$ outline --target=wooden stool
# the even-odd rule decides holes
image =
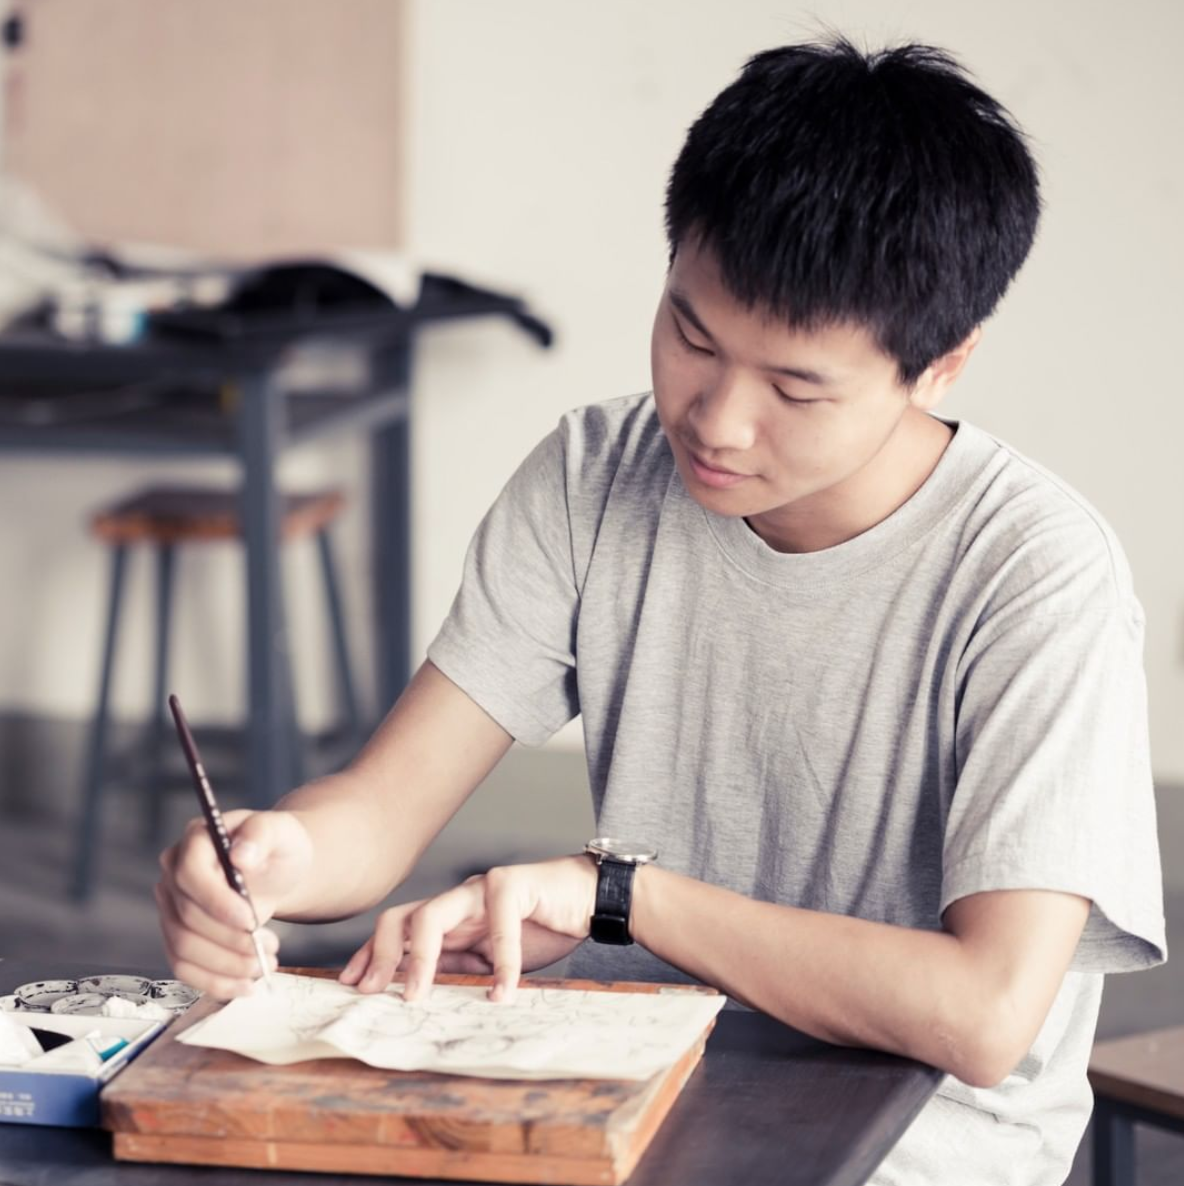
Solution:
[[[93,884],[106,759],[109,701],[128,549],[137,543],[155,546],[157,566],[155,644],[154,712],[149,745],[150,768],[145,790],[149,839],[159,843],[162,830],[162,754],[167,728],[165,707],[168,684],[168,648],[176,545],[187,543],[241,538],[238,492],[201,488],[153,487],[97,513],[91,521],[91,534],[112,547],[112,562],[101,674],[84,781],[83,808],[77,833],[70,894],[78,901],[88,897]],[[316,537],[327,601],[337,673],[347,726],[356,742],[361,740],[361,727],[328,528],[346,504],[340,491],[287,495],[282,501],[281,540]],[[295,741],[295,712],[290,669],[287,677],[288,714]],[[303,779],[298,745],[294,747],[294,776]]]
[[[1096,1044],[1089,1063],[1089,1079],[1095,1095],[1093,1122],[1093,1179],[1095,1186],[1135,1186],[1134,1123],[1141,1123],[1184,1134],[1184,1025]]]

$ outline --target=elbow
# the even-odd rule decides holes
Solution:
[[[1003,1082],[1024,1057],[1034,1037],[1028,1026],[1022,1024],[1008,1008],[996,1005],[963,1023],[956,1039],[951,1045],[949,1063],[943,1069],[967,1085],[976,1088],[993,1088]]]
[[[947,1071],[967,1086],[984,1089],[996,1087],[1005,1080],[1019,1060],[1011,1058],[994,1049],[988,1049],[981,1051],[966,1052]]]

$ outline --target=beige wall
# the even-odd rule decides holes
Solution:
[[[1176,545],[1184,496],[1184,410],[1172,347],[1182,323],[1178,281],[1184,269],[1179,217],[1184,170],[1177,144],[1184,89],[1174,53],[1184,37],[1184,9],[1172,0],[1135,0],[1123,6],[1016,0],[976,5],[937,0],[823,0],[806,8],[760,0],[691,4],[678,0],[604,0],[593,6],[549,0],[419,0],[409,33],[410,138],[407,183],[409,246],[420,262],[523,291],[557,324],[559,344],[546,355],[499,321],[439,328],[422,338],[415,394],[416,645],[425,646],[450,602],[469,534],[516,462],[568,407],[648,386],[648,329],[664,266],[660,203],[666,172],[689,121],[753,51],[815,31],[821,20],[868,42],[910,36],[950,47],[1027,125],[1043,165],[1048,210],[1034,254],[945,410],[995,432],[1075,484],[1111,521],[1126,545],[1147,615],[1154,758],[1160,777],[1184,783],[1184,549]],[[0,703],[82,714],[91,701],[100,623],[101,557],[79,532],[84,507],[129,482],[126,468],[95,460],[76,464],[0,459],[0,505],[39,500],[36,533],[5,514],[0,529],[5,624],[0,629]],[[233,556],[193,566],[177,623],[218,627],[213,647],[182,637],[178,665],[194,713],[233,715],[239,709],[239,601]],[[305,686],[322,681],[317,592],[294,557]],[[358,472],[359,452],[346,443],[291,462],[314,476]],[[147,695],[147,656],[128,657],[136,665],[120,686],[121,711],[138,712]],[[352,521],[347,542],[356,611],[364,610],[361,523]]]
[[[240,257],[292,254],[334,247],[397,247],[403,239],[404,0],[60,0],[17,0],[10,6],[25,22],[25,45],[10,57],[6,76],[5,167],[54,206],[76,231],[98,242],[140,240]]]

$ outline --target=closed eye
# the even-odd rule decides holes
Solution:
[[[710,348],[698,345],[692,342],[686,334],[679,319],[672,315],[672,320],[674,325],[679,339],[683,346],[695,353],[710,356],[714,356],[714,351]]]
[[[826,401],[818,399],[803,399],[792,396],[782,390],[774,384],[773,389],[781,399],[790,404],[797,406],[807,406],[821,403]]]

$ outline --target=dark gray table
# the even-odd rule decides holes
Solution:
[[[831,1046],[794,1031],[761,1014],[725,1010],[709,1040],[704,1057],[628,1182],[635,1186],[860,1186],[887,1154],[935,1090],[943,1074],[932,1068],[890,1055]],[[111,1159],[109,1134],[98,1130],[70,1130],[0,1123],[0,1186],[315,1186],[319,1182],[362,1185],[391,1179],[364,1176],[119,1163]],[[0,961],[0,992],[30,980],[119,970],[164,975],[163,969],[86,968],[66,962],[50,967],[14,959]]]
[[[415,334],[425,325],[484,315],[506,315],[542,345],[550,345],[551,331],[517,298],[473,287],[451,277],[426,275],[415,306],[362,312],[329,312],[222,325],[214,320],[206,333],[160,335],[125,345],[70,342],[36,330],[0,333],[0,452],[116,456],[225,457],[237,462],[241,473],[248,616],[248,759],[245,779],[253,804],[268,807],[292,786],[290,701],[283,660],[287,642],[277,547],[280,501],[275,474],[284,451],[337,432],[366,433],[371,440],[375,610],[379,716],[391,705],[410,675],[410,384]],[[363,352],[371,370],[368,391],[350,397],[287,394],[279,378],[281,366],[295,348],[325,339]],[[200,404],[184,396],[201,390],[222,394],[222,402]],[[62,395],[72,391],[74,402],[63,416]]]

